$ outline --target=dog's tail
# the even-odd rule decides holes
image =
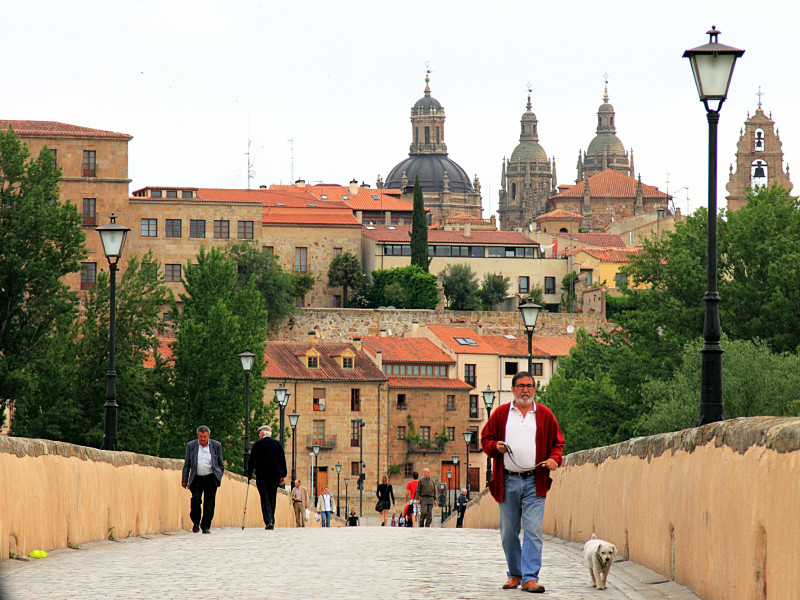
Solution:
[[[591,537],[591,539],[597,539],[597,537],[594,532]]]

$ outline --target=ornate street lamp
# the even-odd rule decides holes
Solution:
[[[537,323],[539,313],[542,307],[530,301],[528,301],[518,307],[521,314],[526,331],[528,340],[528,371],[533,377],[532,368],[532,340],[533,332]]]
[[[284,445],[285,429],[284,415],[286,406],[287,406],[289,400],[290,394],[285,386],[283,382],[279,387],[275,388],[274,393],[280,409],[280,441],[282,446]]]
[[[469,464],[470,446],[473,436],[473,431],[467,430],[463,432],[464,439],[466,446],[466,475],[465,479],[467,492],[467,500],[469,500],[470,493],[469,470]]]
[[[487,385],[487,389],[482,392],[483,400],[485,405],[487,417],[487,422],[491,412],[495,398],[496,392]],[[486,481],[486,485],[488,486],[491,480],[492,473],[491,466],[491,458],[487,456]]]
[[[109,224],[95,228],[100,235],[104,253],[109,263],[110,277],[110,288],[109,337],[109,369],[107,373],[106,401],[104,407],[104,428],[102,449],[118,451],[117,426],[116,375],[115,367],[116,303],[116,274],[117,266],[122,253],[129,228],[116,223],[116,217],[112,213]]]
[[[449,517],[450,512],[449,499],[450,489],[452,489],[452,480],[451,482],[452,474],[452,470],[448,469],[446,472],[448,491],[448,503],[447,512]]]
[[[342,467],[341,463],[337,462],[335,465],[335,469],[337,473],[337,501],[336,506],[337,504],[336,513],[338,518],[340,515],[340,474]]]
[[[299,415],[293,412],[288,415],[290,425],[292,429],[292,479],[291,486],[293,487],[296,480],[296,427],[299,419]]]
[[[451,459],[453,463],[454,467],[454,484],[453,511],[457,510],[456,509],[457,490],[459,487],[459,474],[458,467],[459,457],[457,454],[453,454]]]
[[[706,109],[709,128],[707,274],[707,291],[704,297],[706,305],[704,327],[704,345],[701,350],[701,393],[699,425],[722,420],[724,415],[722,365],[722,349],[719,341],[721,333],[719,310],[720,297],[717,290],[717,132],[720,109],[726,98],[736,61],[745,51],[717,43],[719,31],[713,26],[707,33],[710,38],[709,43],[683,52],[683,57],[689,58],[700,98]]]
[[[316,505],[318,493],[317,489],[318,483],[318,456],[321,448],[319,444],[316,443],[312,445],[313,459],[313,481],[314,503],[315,507]]]
[[[243,457],[243,474],[247,473],[250,452],[249,429],[250,412],[249,409],[249,375],[254,362],[255,355],[249,351],[247,346],[244,352],[238,355],[245,374],[246,381],[245,392],[244,448]]]
[[[346,505],[345,518],[348,519],[349,517],[349,506],[348,499],[349,495],[348,493],[348,489],[350,478],[351,477],[346,477],[345,476],[344,481],[346,488]]]

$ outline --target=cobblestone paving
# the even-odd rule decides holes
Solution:
[[[10,560],[0,564],[0,596],[6,600],[87,599],[261,599],[285,597],[296,599],[458,599],[503,599],[529,597],[518,590],[501,590],[506,568],[497,530],[359,527],[321,529],[317,528],[264,530],[256,529],[213,529],[211,536],[186,532],[88,544],[78,550],[53,550],[45,560]],[[583,546],[548,537],[545,542],[540,583],[547,588],[544,598],[564,600],[697,600],[697,595],[637,564],[619,560],[611,570],[606,591],[592,589],[587,569],[581,564]]]

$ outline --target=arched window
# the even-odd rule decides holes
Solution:
[[[561,233],[569,233],[567,229],[568,228],[563,227],[558,231]]]
[[[511,190],[511,196],[512,200],[515,200],[516,198],[517,188],[516,183],[512,183]]]
[[[768,166],[765,161],[758,159],[751,164],[751,188],[754,189],[760,186],[766,186],[768,181]]]
[[[764,151],[765,147],[764,133],[762,129],[760,128],[754,132],[754,150],[757,152]]]

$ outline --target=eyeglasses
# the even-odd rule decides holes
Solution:
[[[516,387],[522,389],[533,389],[535,388],[535,384],[517,384],[513,387]]]

